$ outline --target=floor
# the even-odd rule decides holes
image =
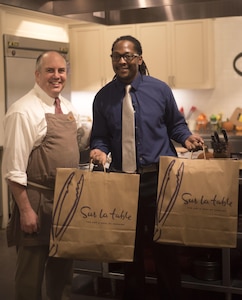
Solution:
[[[100,276],[95,276],[81,272],[74,274],[73,281],[72,296],[71,300],[106,300],[104,299],[114,300],[121,299],[121,297],[123,286],[123,280],[118,279],[112,281],[108,278],[104,278]],[[5,231],[0,229],[0,264],[1,268],[0,277],[0,300],[14,300],[14,281],[15,259],[15,248],[8,248],[6,244]],[[220,293],[200,291],[200,290],[183,289],[182,299],[187,300],[227,300],[224,295]],[[147,284],[147,300],[156,300],[158,299],[154,292],[154,283]],[[79,268],[78,262],[75,267]],[[242,299],[242,295],[241,298],[235,298],[238,299]]]
[[[73,283],[73,291],[71,300],[102,300],[107,299],[111,300],[114,299],[116,300],[118,296],[112,297],[110,282],[110,280],[106,280],[98,277],[98,280],[93,280],[93,277],[90,275],[74,274]],[[0,229],[0,265],[1,269],[0,276],[0,300],[14,300],[14,283],[15,257],[15,247],[8,248],[6,243],[5,230]],[[117,293],[119,288],[117,287]],[[98,293],[97,290],[97,285],[98,287]]]

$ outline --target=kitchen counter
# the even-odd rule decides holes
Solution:
[[[242,131],[235,131],[233,132],[227,132],[228,138],[228,143],[230,151],[231,154],[236,153],[242,153]],[[204,140],[206,146],[207,145],[209,149],[211,146],[211,135],[213,135],[213,132],[205,132],[207,133],[198,132]],[[220,137],[223,142],[224,140],[223,134],[218,132]]]
[[[230,152],[233,153],[241,153],[242,155],[242,131],[234,131],[232,132],[227,132],[229,145],[230,147]],[[208,130],[204,131],[194,131],[193,134],[199,134],[204,140],[205,145],[209,148],[211,148],[211,136],[215,132]],[[181,147],[181,145],[173,141],[174,146],[177,148],[177,147]],[[223,140],[223,134],[218,132],[220,138]]]
[[[210,130],[202,130],[200,131],[191,131],[195,134],[198,134],[203,137],[206,137],[211,138],[211,135],[213,135],[214,131]],[[232,132],[227,132],[228,137],[237,138],[242,138],[242,131],[230,131]],[[218,134],[222,136],[222,133],[219,132],[219,130],[218,130]]]

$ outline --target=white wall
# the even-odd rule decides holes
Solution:
[[[72,92],[71,95],[71,101],[81,115],[87,116],[91,118],[92,118],[92,106],[93,100],[95,96],[96,92],[92,91],[88,92]]]

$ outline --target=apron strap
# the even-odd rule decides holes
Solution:
[[[39,184],[34,182],[28,181],[27,183],[28,185],[42,189],[49,190],[54,190],[54,188],[52,188]]]

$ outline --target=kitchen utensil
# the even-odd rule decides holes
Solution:
[[[217,131],[214,131],[215,142],[216,141],[219,145],[220,143],[220,139],[218,134]]]
[[[213,148],[214,152],[214,157],[217,158],[225,158],[229,157],[228,148],[228,137],[227,133],[225,129],[222,129],[222,131],[224,139],[220,139],[219,135],[217,131],[214,131],[214,135],[211,135],[211,147]]]
[[[180,110],[179,110],[182,115],[183,117],[184,115],[184,108],[182,107],[181,106]]]
[[[193,113],[194,112],[195,112],[197,108],[194,106],[193,105],[190,109],[190,111],[189,111],[187,116],[186,119],[187,120],[189,120],[191,116]]]
[[[221,267],[219,261],[210,257],[202,257],[193,261],[193,276],[197,278],[202,280],[209,281],[219,280],[221,277]]]
[[[223,134],[225,142],[228,143],[228,138],[227,133],[225,129],[222,129],[221,131]]]

